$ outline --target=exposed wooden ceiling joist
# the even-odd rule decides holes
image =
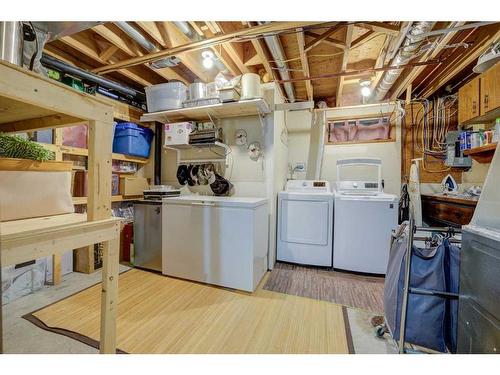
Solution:
[[[409,73],[398,85],[392,92],[391,99],[393,100],[398,98],[403,92],[425,68],[425,66],[420,66],[412,69]],[[457,32],[450,32],[442,37],[434,49],[430,50],[419,58],[418,61],[425,61],[429,59],[435,58],[451,40],[455,36]],[[466,22],[456,22],[457,26],[464,24]],[[451,23],[450,26],[454,24],[456,23]]]
[[[349,54],[349,50],[351,47],[354,29],[354,25],[351,24],[347,26],[346,37],[346,42],[345,40],[346,47],[343,55],[341,67],[341,71],[345,71],[347,66]],[[340,76],[337,88],[336,99],[336,106],[340,106],[341,102],[341,98],[344,84],[344,76]]]
[[[98,63],[104,65],[108,64],[108,60],[103,60],[96,51],[80,40],[73,36],[66,36],[58,40],[60,40],[63,43],[81,53],[91,58]],[[133,72],[129,69],[119,69],[120,73],[127,77],[144,86],[150,86],[155,83],[141,76]]]
[[[179,53],[174,56],[179,57],[184,65],[192,72],[203,81],[205,82],[209,81],[209,76],[206,70],[201,63],[200,59],[195,58],[192,54],[188,53]],[[169,44],[172,49],[175,49],[175,47],[187,44],[192,43],[188,36],[184,35],[177,27],[176,25],[171,22],[162,22],[165,29]],[[154,53],[157,54],[158,52]]]
[[[92,30],[110,43],[118,48],[129,56],[131,57],[144,55],[139,48],[131,49],[131,43],[127,43],[124,39],[123,33],[115,29],[108,27],[108,25],[99,25],[92,28]],[[187,79],[168,67],[160,69],[152,69],[147,63],[144,66],[165,78],[168,80],[178,80],[185,83],[189,83]]]
[[[493,43],[500,39],[500,31],[496,26],[496,32],[489,34],[483,34],[482,38],[477,41],[476,48],[471,48],[463,54],[460,55],[460,59],[448,63],[443,70],[436,74],[433,80],[424,91],[419,94],[420,97],[427,98],[435,92],[449,81],[467,66],[479,58],[480,55]]]
[[[335,39],[331,37],[327,37],[320,41],[324,43],[328,44],[337,48],[344,50],[346,46],[344,42],[340,40]],[[316,38],[321,37],[319,36],[321,35],[311,31],[305,31],[305,35],[311,37]]]
[[[309,77],[310,75],[309,64],[307,56],[307,52],[305,49],[305,38],[304,33],[302,29],[298,29],[296,34],[301,62],[304,77]],[[313,101],[314,99],[312,82],[309,80],[305,82],[307,95],[309,101]]]
[[[328,30],[321,34],[316,37],[311,41],[307,43],[306,44],[304,49],[306,53],[308,51],[323,41],[328,38],[336,32],[337,32],[340,27],[337,25],[328,29]]]
[[[164,57],[174,56],[180,53],[188,52],[210,47],[232,41],[237,38],[246,37],[255,37],[267,33],[291,30],[300,27],[304,27],[324,23],[325,22],[272,22],[267,24],[251,27],[227,34],[222,34],[210,39],[187,43],[168,49],[146,55],[125,60],[98,69],[100,73],[108,72],[131,66],[143,64]]]
[[[353,41],[351,45],[351,48],[353,48],[366,42],[369,38],[373,37],[378,33],[374,32],[376,31],[370,30],[369,31],[360,36]]]
[[[222,44],[222,48],[226,51],[241,72],[242,73],[247,73],[251,70],[245,65],[244,61],[244,57],[243,44],[241,43],[233,43],[229,42],[229,43]],[[224,33],[228,32],[223,25],[219,25],[216,21],[212,23],[217,26],[220,31]]]
[[[373,31],[385,33],[395,35],[399,34],[400,30],[400,27],[396,25],[392,25],[384,22],[364,22],[360,23],[356,23],[356,25]]]

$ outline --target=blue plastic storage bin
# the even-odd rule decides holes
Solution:
[[[147,158],[150,153],[150,147],[152,139],[154,135],[153,131],[150,129],[142,127],[134,123],[126,122],[117,124],[115,129],[113,145],[113,152],[118,153]]]

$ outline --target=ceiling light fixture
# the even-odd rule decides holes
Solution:
[[[474,66],[473,71],[475,73],[481,73],[485,71],[489,68],[497,63],[500,59],[500,41],[497,41],[490,46],[479,58],[477,64]]]
[[[203,66],[207,69],[211,69],[214,65],[214,55],[212,51],[208,50],[204,51],[202,53],[203,62],[202,60]]]
[[[361,95],[365,97],[367,97],[371,95],[371,87],[370,89],[371,84],[371,80],[369,79],[363,79],[359,81],[359,83],[361,87]]]

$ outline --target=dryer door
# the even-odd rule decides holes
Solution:
[[[318,245],[322,246],[327,245],[329,237],[328,229],[329,225],[329,207],[330,205],[328,201],[316,201],[293,199],[283,199],[281,202],[281,231],[280,235],[282,241],[287,242]]]
[[[333,216],[333,200],[323,197],[322,198],[316,197],[312,198],[308,197],[283,197],[279,202],[278,243],[277,250],[278,260],[295,263],[324,266],[332,266],[332,240],[333,230],[332,226]]]

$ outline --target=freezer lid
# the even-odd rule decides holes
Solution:
[[[254,208],[267,204],[267,198],[247,197],[227,197],[213,196],[191,195],[185,195],[178,197],[167,198],[162,201],[166,204],[200,205],[223,207],[231,207]]]

